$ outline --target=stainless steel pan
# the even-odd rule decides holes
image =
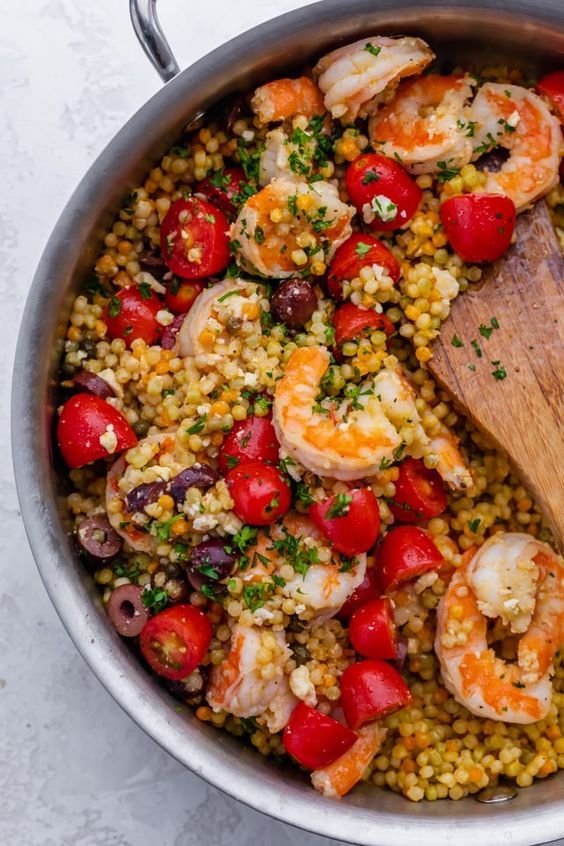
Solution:
[[[48,243],[33,282],[22,321],[13,382],[13,454],[20,503],[31,547],[49,594],[77,648],[114,698],[157,742],[191,770],[234,797],[274,817],[321,834],[361,844],[391,846],[412,841],[420,846],[487,844],[491,846],[529,846],[564,836],[564,776],[550,778],[520,793],[513,801],[497,805],[466,801],[413,804],[390,792],[360,787],[341,804],[320,798],[296,771],[282,768],[243,747],[237,740],[198,721],[191,713],[177,713],[169,696],[155,684],[108,623],[91,580],[76,559],[68,539],[62,508],[63,475],[56,472],[51,440],[55,372],[71,302],[123,197],[173,141],[187,121],[228,93],[245,89],[302,63],[338,44],[374,33],[418,34],[429,40],[439,53],[455,63],[466,59],[499,63],[501,56],[514,64],[546,71],[564,66],[564,0],[427,0],[421,4],[413,0],[325,0],[280,17],[239,36],[180,73],[155,19],[153,0],[130,0],[134,24],[146,51],[164,80],[172,80],[135,114],[95,162],[69,201]]]

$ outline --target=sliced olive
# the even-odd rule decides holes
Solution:
[[[108,615],[118,633],[125,637],[134,637],[140,634],[150,615],[142,600],[143,588],[132,584],[126,584],[118,587],[113,590],[108,603]]]
[[[102,561],[107,561],[113,558],[121,551],[122,541],[119,535],[111,526],[107,518],[101,514],[84,519],[77,530],[76,536],[79,546],[92,558]]]
[[[125,497],[127,510],[132,513],[137,512],[142,512],[146,506],[156,501],[166,490],[167,483],[161,480],[160,482],[144,483],[132,489]]]
[[[205,585],[214,589],[219,593],[224,590],[224,586],[218,583],[230,575],[233,570],[235,559],[225,548],[229,541],[216,538],[201,543],[194,547],[191,552],[190,558],[186,566],[186,570],[189,581],[195,590],[200,590]]]
[[[169,482],[168,489],[170,494],[177,503],[183,503],[186,492],[189,488],[194,487],[204,490],[215,484],[220,479],[218,474],[210,465],[203,463],[197,463],[183,471],[175,477]]]
[[[317,297],[312,285],[305,279],[288,279],[280,284],[272,295],[270,300],[272,315],[275,321],[284,323],[289,329],[298,329],[303,327],[311,317],[317,306]]]
[[[168,350],[174,347],[178,333],[184,321],[186,314],[181,314],[176,316],[172,322],[164,328],[161,338],[161,344],[162,348]]]
[[[115,396],[115,392],[111,385],[102,378],[93,372],[82,370],[74,375],[73,380],[74,384],[78,386],[82,390],[104,399]]]

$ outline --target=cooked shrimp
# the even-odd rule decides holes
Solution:
[[[209,704],[215,712],[223,710],[243,718],[263,716],[269,730],[273,733],[280,731],[286,724],[298,700],[291,692],[285,666],[292,656],[283,631],[263,630],[237,624],[233,631],[230,652],[223,662],[212,669],[206,697]]]
[[[551,706],[553,659],[563,640],[564,604],[564,561],[550,547],[526,534],[507,533],[494,535],[456,572],[439,606],[435,647],[446,687],[469,711],[481,717],[515,723],[530,723],[544,718]],[[509,663],[497,657],[493,649],[488,646],[488,619],[498,619],[512,633],[521,634],[517,649],[517,663]]]
[[[240,280],[225,280],[215,284],[201,293],[187,315],[178,333],[177,346],[181,356],[209,356],[218,344],[226,346],[222,354],[226,355],[230,337],[225,329],[228,318],[244,318],[247,304],[256,302],[259,298],[257,284]]]
[[[472,155],[472,142],[468,136],[469,126],[466,116],[466,105],[473,93],[469,78],[459,75],[443,76],[431,74],[425,77],[403,82],[398,88],[393,99],[372,117],[369,126],[369,135],[376,150],[386,156],[400,159],[409,171],[415,174],[433,173],[453,167],[458,168],[468,163]]]
[[[314,68],[314,74],[318,79],[318,85],[324,95],[325,106],[334,118],[340,118],[343,123],[351,123],[358,117],[365,117],[376,110],[379,104],[402,78],[421,72],[435,57],[428,45],[419,38],[409,37],[393,38],[374,35],[333,51],[321,59]]]
[[[295,79],[285,78],[272,81],[256,89],[251,100],[251,108],[263,124],[285,120],[300,115],[310,118],[318,115],[322,115],[326,112],[321,91],[310,78],[303,76]]]
[[[311,778],[314,788],[326,797],[335,798],[341,798],[351,790],[361,779],[364,773],[383,743],[388,730],[377,723],[370,723],[356,731],[358,739],[348,751],[327,767],[313,772]]]
[[[471,472],[467,467],[458,446],[457,440],[446,428],[443,434],[433,437],[425,451],[425,455],[433,458],[435,462],[435,468],[443,480],[454,490],[458,490],[471,488],[474,482]]]
[[[295,614],[299,617],[306,612],[307,619],[322,622],[335,615],[364,578],[366,570],[366,554],[356,556],[349,567],[345,570],[340,555],[327,547],[323,538],[312,522],[306,516],[290,512],[281,523],[274,525],[268,533],[260,532],[255,546],[246,552],[251,565],[237,573],[245,583],[259,583],[270,580],[286,564],[293,565],[295,572],[294,578],[285,578],[281,593],[296,602]],[[271,612],[266,607],[257,609],[258,620],[268,622]]]
[[[355,209],[341,201],[336,187],[322,180],[310,185],[304,182],[294,182],[286,177],[275,180],[253,196],[245,203],[231,229],[231,239],[238,245],[237,260],[241,267],[255,274],[279,278],[289,277],[307,269],[315,263],[325,265],[332,257],[337,249],[352,233],[350,222],[355,213]]]
[[[128,493],[141,484],[149,484],[167,481],[187,467],[189,462],[182,460],[182,452],[173,433],[162,433],[148,436],[114,462],[107,475],[106,492],[106,508],[111,526],[120,534],[130,547],[138,551],[152,553],[160,541],[142,529],[148,521],[151,517],[143,512],[133,514],[128,510],[126,498]]]
[[[295,349],[286,365],[284,376],[277,384],[274,402],[274,423],[282,447],[303,466],[320,476],[326,476],[347,481],[377,474],[382,460],[393,460],[395,451],[409,438],[413,444],[426,444],[428,440],[421,426],[412,388],[398,369],[382,369],[371,381],[359,386],[357,396],[338,402],[328,397],[320,406],[317,399],[321,380],[330,365],[330,355],[324,347],[306,347]]]
[[[519,211],[545,194],[557,184],[560,159],[562,151],[562,137],[558,119],[551,114],[543,100],[533,92],[520,86],[494,83],[489,82],[483,85],[478,92],[471,109],[471,120],[477,123],[474,141],[474,159],[494,148],[501,147],[509,151],[509,157],[498,172],[491,172],[486,169],[487,181],[482,191],[505,194],[512,199]]]

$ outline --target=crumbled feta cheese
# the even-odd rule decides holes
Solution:
[[[108,454],[114,454],[117,448],[117,437],[115,433],[113,424],[109,424],[103,434],[99,436],[99,444],[105,449]]]
[[[211,514],[205,514],[199,516],[194,519],[193,526],[194,530],[200,532],[205,532],[210,531],[218,525],[218,521],[217,517]]]
[[[311,681],[308,669],[304,664],[295,668],[290,675],[289,680],[290,687],[295,696],[307,705],[311,707],[315,707],[317,703],[317,698],[315,688]]]
[[[156,315],[156,319],[159,324],[163,326],[169,326],[173,322],[174,318],[173,314],[165,309],[160,309]]]
[[[114,391],[117,397],[122,398],[124,393],[122,385],[118,381],[113,370],[107,367],[98,374]]]
[[[397,205],[384,195],[377,195],[368,203],[364,204],[362,210],[364,221],[371,224],[377,216],[381,221],[386,222],[394,219],[398,212]]]
[[[514,110],[510,116],[508,117],[507,122],[509,125],[515,128],[519,123],[521,119],[521,117],[517,110]]]
[[[160,282],[151,274],[145,271],[142,271],[132,278],[138,285],[143,284],[147,285],[158,294],[165,294],[167,289],[165,285]]]
[[[244,376],[244,385],[247,387],[255,387],[257,383],[257,374],[248,372],[246,372]]]

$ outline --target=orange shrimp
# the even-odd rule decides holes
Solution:
[[[321,91],[310,78],[303,76],[295,79],[285,78],[272,81],[256,89],[251,101],[251,108],[263,124],[281,121],[302,115],[308,118],[325,114],[325,108]]]
[[[327,797],[340,798],[347,794],[361,779],[368,766],[380,748],[388,731],[377,723],[371,723],[357,730],[358,739],[348,751],[327,767],[314,771],[311,777],[314,788]]]

